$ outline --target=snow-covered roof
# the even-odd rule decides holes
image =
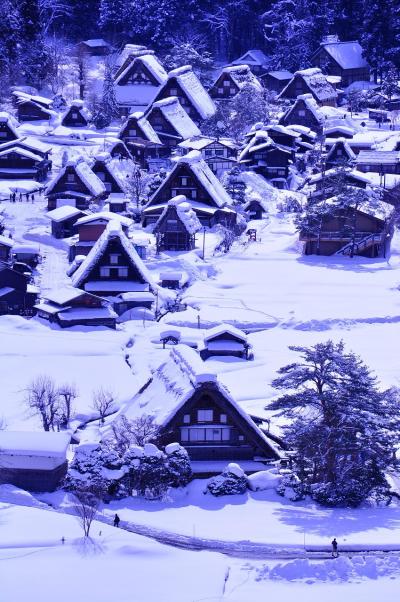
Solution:
[[[72,167],[82,182],[89,190],[93,197],[98,196],[106,192],[105,185],[96,175],[85,161],[81,158],[76,161],[70,161],[62,168],[60,170],[56,176],[51,180],[46,189],[46,194],[50,194],[55,187],[64,175],[68,168]],[[66,187],[68,188],[68,183],[66,183]]]
[[[267,58],[263,51],[258,49],[254,49],[246,51],[246,53],[237,59],[236,59],[230,64],[235,65],[240,65],[244,64],[249,65],[265,67],[267,63]]]
[[[326,137],[329,137],[331,134],[336,133],[341,133],[344,135],[348,135],[351,137],[355,134],[355,130],[345,125],[333,125],[329,127],[324,127],[324,133]]]
[[[394,215],[395,211],[395,207],[392,205],[383,201],[374,199],[372,198],[365,201],[357,207],[357,210],[367,215],[378,219],[382,221],[389,219]],[[334,205],[338,202],[336,197],[325,199],[325,200],[318,204],[323,204]]]
[[[246,160],[248,154],[256,152],[260,150],[268,148],[273,149],[278,149],[282,152],[291,155],[292,150],[286,146],[281,145],[277,143],[271,138],[269,136],[267,131],[263,130],[257,130],[246,146],[244,148],[237,159],[240,161]]]
[[[122,66],[124,61],[131,55],[132,59],[123,71],[119,74],[115,80],[115,84],[118,85],[125,76],[133,67],[136,62],[141,62],[148,70],[161,86],[166,81],[168,77],[167,73],[158,58],[154,54],[149,51],[148,53],[144,54],[140,51],[134,51],[127,54],[124,59],[120,64]],[[142,84],[136,84],[136,88],[141,88]],[[154,91],[154,86],[152,86],[152,87]]]
[[[104,169],[108,172],[109,176],[114,179],[117,185],[120,190],[120,194],[126,192],[126,173],[121,173],[121,163],[115,158],[111,157],[110,153],[106,151],[103,151],[96,154],[95,159],[92,166],[92,170],[97,161],[104,165]]]
[[[221,73],[218,78],[225,73],[229,75],[236,85],[241,89],[246,85],[250,85],[259,91],[262,91],[263,89],[262,85],[256,76],[252,72],[249,66],[241,64],[242,65],[235,65],[224,67]]]
[[[80,43],[84,44],[90,47],[110,47],[110,44],[103,39],[88,39],[90,40],[85,40]]]
[[[334,87],[328,81],[325,76],[319,68],[316,67],[294,72],[293,79],[299,77],[303,79],[312,93],[320,102],[337,97],[337,93]],[[285,97],[286,92],[291,84],[292,79],[280,93],[279,98]]]
[[[367,150],[361,150],[357,157],[357,164],[383,165],[390,164],[400,164],[400,151],[389,151]]]
[[[190,203],[189,203],[184,195],[178,195],[170,200],[164,210],[153,229],[157,230],[159,224],[161,224],[164,219],[169,207],[175,207],[179,218],[181,220],[189,234],[194,234],[201,229],[201,224],[197,216]]]
[[[0,246],[6,246],[10,248],[13,246],[14,242],[15,241],[11,238],[0,234]]]
[[[37,152],[45,154],[50,152],[52,147],[49,145],[44,143],[37,139],[30,136],[26,136],[15,139],[8,141],[0,145],[1,150],[14,146],[22,148],[25,148],[34,152]]]
[[[0,157],[4,155],[8,155],[10,153],[14,153],[23,157],[34,160],[35,161],[40,162],[44,159],[42,157],[16,145],[14,146],[9,146],[8,148],[4,149],[0,149]]]
[[[31,95],[25,92],[16,90],[17,91],[13,91],[13,95],[17,99],[17,104],[21,104],[28,101],[32,101],[40,105],[44,105],[45,107],[50,108],[53,102],[52,100],[42,96],[35,95]]]
[[[329,160],[330,158],[334,153],[337,147],[338,146],[342,145],[344,148],[349,159],[350,160],[354,160],[356,159],[356,155],[351,148],[348,142],[345,138],[339,138],[331,148],[327,155],[326,159]]]
[[[85,291],[72,287],[63,287],[48,291],[44,296],[45,299],[50,302],[59,305],[63,305],[70,302],[85,293]]]
[[[183,140],[194,136],[202,135],[199,129],[181,105],[177,97],[169,97],[154,103],[148,114],[149,115],[153,109],[159,109],[165,118],[176,131]]]
[[[204,336],[204,341],[206,342],[211,340],[222,335],[227,334],[239,339],[245,343],[247,342],[247,336],[244,332],[237,328],[231,325],[227,324],[221,324],[207,330]]]
[[[228,138],[215,138],[204,136],[199,136],[190,138],[179,143],[178,146],[181,148],[195,150],[202,150],[206,148],[212,144],[217,143],[227,147],[232,150],[236,150],[237,147],[234,141]]]
[[[186,65],[175,69],[168,73],[168,83],[174,79],[180,86],[202,119],[206,119],[212,117],[216,112],[216,106],[190,65]],[[162,90],[158,93],[162,95]]]
[[[361,46],[358,41],[352,41],[342,42],[336,41],[334,42],[322,42],[320,48],[323,48],[334,60],[342,69],[351,69],[368,68],[368,64],[363,56],[363,51]]]
[[[84,105],[84,101],[80,99],[73,99],[70,104],[71,105],[67,107],[62,115],[61,120],[61,124],[63,124],[64,120],[73,108],[74,109],[75,109],[79,111],[79,112],[83,117],[86,121],[89,121],[91,116],[89,111]]]
[[[39,255],[40,253],[40,248],[39,244],[32,242],[33,243],[15,244],[13,247],[13,254],[24,254]]]
[[[52,221],[56,222],[60,222],[78,215],[82,214],[81,210],[69,205],[64,205],[46,213],[46,217],[47,217]]]
[[[44,432],[16,431],[2,430],[0,433],[0,466],[5,468],[22,469],[32,469],[51,470],[63,464],[66,460],[66,452],[71,439],[71,434],[67,432]]]
[[[81,283],[87,278],[104,253],[111,238],[118,238],[122,246],[128,257],[128,261],[137,269],[143,280],[149,284],[151,288],[155,288],[152,276],[145,266],[134,247],[132,243],[123,232],[120,221],[112,220],[108,225],[100,237],[92,248],[84,261],[80,265],[72,277],[72,283],[74,287],[80,287]],[[103,287],[108,287],[109,282],[102,282]],[[123,284],[121,281],[119,285]]]
[[[301,101],[305,103],[307,109],[311,112],[317,121],[323,124],[324,117],[319,107],[312,94],[304,94],[297,97],[295,102],[293,106],[289,108],[285,116],[286,117],[293,111],[297,104],[301,102]],[[293,126],[291,126],[293,130]]]
[[[133,221],[132,219],[113,212],[105,211],[101,211],[99,212],[89,214],[91,215],[86,215],[77,220],[76,224],[79,226],[80,225],[86,224],[100,220],[103,220],[109,222],[114,221],[118,221],[122,226],[129,227],[132,225]]]
[[[165,427],[199,387],[203,384],[210,383],[218,390],[248,425],[270,448],[274,449],[279,458],[280,454],[272,443],[234,399],[228,389],[220,382],[216,373],[203,361],[195,350],[185,344],[178,344],[170,352],[168,359],[153,373],[151,382],[143,391],[135,395],[126,412],[128,417],[139,416],[145,413],[153,416],[158,424]]]
[[[147,119],[143,112],[138,112],[138,111],[130,114],[128,118],[124,123],[120,131],[120,134],[125,130],[129,123],[133,121],[133,122],[138,124],[147,140],[150,142],[157,144],[162,144],[157,133],[153,128]]]
[[[204,187],[213,200],[217,207],[221,207],[232,204],[232,200],[231,198],[221,183],[203,159],[199,151],[192,151],[176,160],[177,164],[171,173],[168,179],[172,177],[172,175],[179,165],[185,164],[188,165],[193,174]]]
[[[134,44],[126,44],[114,63],[119,67],[122,66],[129,57],[139,56],[142,54],[147,53],[151,54],[154,51],[148,50],[146,46]]]
[[[4,111],[0,111],[0,123],[6,123],[17,139],[18,137],[17,128],[19,124],[17,120],[10,114]]]
[[[339,173],[338,168],[331,168],[322,173],[321,172],[313,175],[309,178],[309,182],[312,184],[317,182],[321,180],[325,177],[326,178],[333,177]],[[371,183],[369,177],[364,173],[355,169],[351,169],[346,171],[346,176],[357,180],[364,183],[369,184]]]
[[[293,73],[289,71],[285,70],[281,70],[279,71],[270,71],[266,74],[269,75],[275,79],[280,80],[289,80],[293,77]]]

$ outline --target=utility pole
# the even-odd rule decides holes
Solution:
[[[205,259],[205,239],[206,227],[203,227],[203,243],[202,256],[203,262]]]

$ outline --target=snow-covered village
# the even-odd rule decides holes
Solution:
[[[268,599],[317,601],[394,599],[400,588],[400,366],[396,350],[400,329],[400,15],[398,0],[222,0],[219,4],[203,0],[0,0],[0,531],[0,599],[5,602],[66,602],[73,596],[79,602],[257,602]]]

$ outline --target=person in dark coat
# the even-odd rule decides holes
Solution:
[[[338,553],[338,544],[336,538],[334,538],[331,543],[332,545],[332,556],[333,558],[337,558],[339,554]]]
[[[115,514],[114,521],[113,520],[114,527],[119,527],[120,522],[120,518],[119,518],[118,514]]]

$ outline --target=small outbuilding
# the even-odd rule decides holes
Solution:
[[[169,201],[163,212],[156,223],[153,231],[156,237],[157,250],[161,251],[165,250],[170,251],[188,251],[194,249],[195,245],[195,235],[201,228],[201,224],[196,214],[184,195],[178,195]]]
[[[213,356],[226,357],[236,357],[248,360],[250,357],[250,351],[251,347],[248,342],[246,334],[242,331],[233,326],[227,324],[223,324],[208,330],[204,337],[202,347],[199,347],[200,355],[203,360]]]
[[[86,127],[89,125],[90,115],[88,110],[84,106],[84,102],[79,99],[75,99],[67,109],[64,114],[61,121],[61,125],[65,127]]]
[[[0,484],[11,484],[23,489],[36,492],[47,491],[54,491],[67,472],[67,450],[72,436],[67,432],[44,432],[16,431],[2,430],[0,434]]]
[[[51,229],[52,235],[56,238],[66,238],[71,236],[76,233],[75,225],[78,219],[87,214],[84,211],[68,205],[63,205],[47,213],[47,217],[51,220]]]

